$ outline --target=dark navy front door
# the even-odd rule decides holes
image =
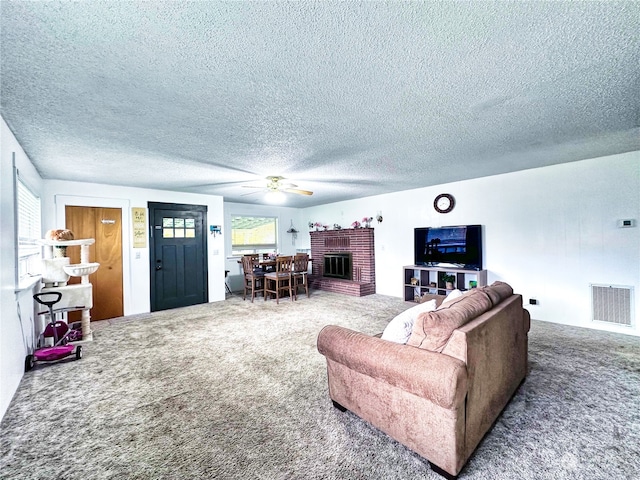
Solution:
[[[207,207],[203,206],[150,202],[149,207],[151,223],[150,234],[151,311],[156,311],[208,302],[207,280],[206,241],[205,231]]]

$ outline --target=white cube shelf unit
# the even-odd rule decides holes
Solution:
[[[446,267],[432,267],[413,265],[403,267],[404,295],[404,300],[414,302],[418,298],[424,295],[437,295],[444,296],[454,289],[465,290],[473,288],[470,282],[475,282],[475,286],[485,286],[487,283],[487,270],[471,270]],[[453,275],[455,278],[453,288],[447,288],[444,275]]]

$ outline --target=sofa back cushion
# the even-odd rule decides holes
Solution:
[[[473,289],[457,299],[443,304],[435,311],[420,314],[414,322],[412,332],[407,344],[416,347],[440,353],[447,343],[454,330],[492,308],[492,302],[487,293],[479,289]]]
[[[495,281],[492,285],[488,286],[480,287],[480,290],[484,291],[489,297],[491,301],[493,306],[495,306],[500,303],[507,298],[513,295],[513,291],[512,287],[508,284],[500,281]]]

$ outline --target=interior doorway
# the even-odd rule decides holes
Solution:
[[[65,209],[66,227],[73,232],[76,239],[87,238],[95,238],[95,244],[90,247],[90,262],[97,262],[101,264],[96,272],[90,276],[89,280],[92,285],[93,293],[93,307],[91,311],[91,320],[101,320],[123,316],[124,312],[123,291],[122,227],[122,212],[120,208],[113,208],[74,206],[66,205]],[[71,247],[67,250],[71,263],[80,263],[80,248]],[[79,321],[81,312],[69,312],[69,321]],[[79,283],[80,279],[76,277],[71,277],[68,284]]]
[[[155,202],[149,202],[150,234],[150,295],[151,311],[156,311],[208,302],[208,280],[206,223],[207,219],[207,207],[198,205],[174,204]]]

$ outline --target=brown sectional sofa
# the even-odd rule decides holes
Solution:
[[[330,397],[338,409],[348,409],[428,460],[433,469],[447,477],[455,478],[526,376],[527,372],[527,337],[530,325],[529,313],[522,307],[522,299],[505,283],[497,282],[490,286],[474,289],[454,300],[440,305],[437,310],[420,314],[415,321],[411,335],[406,345],[392,342],[334,325],[326,326],[319,334],[317,344],[319,352],[326,356]]]

